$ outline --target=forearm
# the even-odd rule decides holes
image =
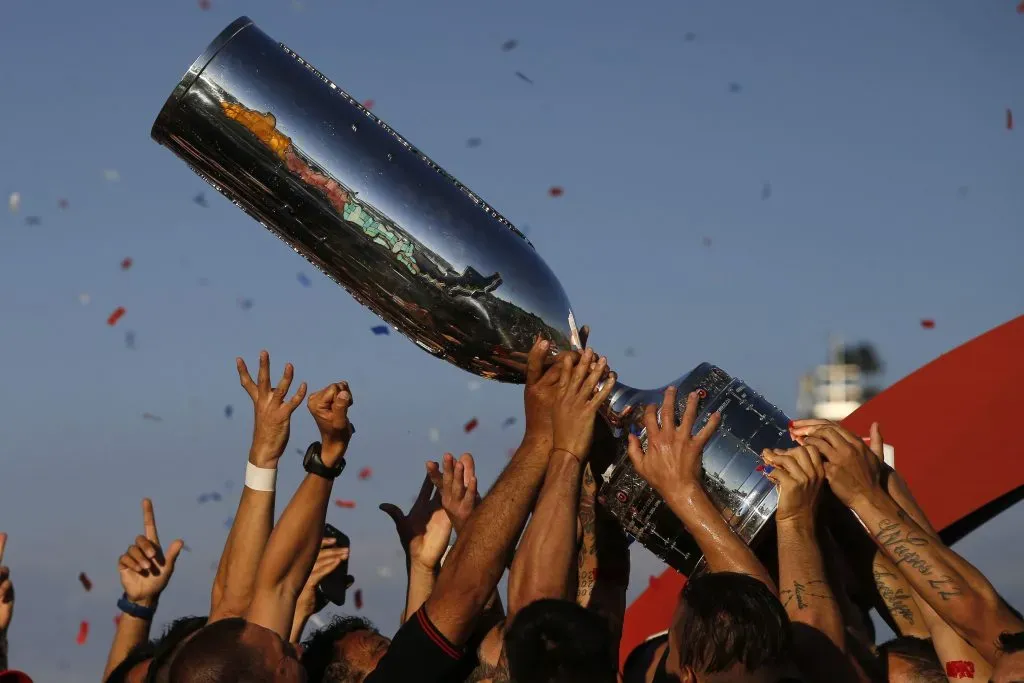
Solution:
[[[409,616],[415,614],[431,595],[436,583],[436,574],[433,568],[420,567],[415,563],[410,563],[408,571],[407,594],[405,609],[402,616],[401,623],[405,623]]]
[[[779,522],[777,526],[778,543],[780,598],[792,622],[805,624],[824,634],[840,652],[845,652],[845,628],[837,600],[829,582],[818,539],[814,518],[809,516],[805,519],[788,519]]]
[[[767,571],[751,550],[735,533],[712,503],[698,483],[688,485],[680,486],[666,495],[665,500],[673,512],[682,522],[700,549],[711,572],[735,572],[747,574],[762,581],[774,594],[779,592]]]
[[[257,570],[273,526],[275,499],[275,492],[257,491],[244,486],[238,507],[219,564],[211,598],[211,619],[243,615],[251,602]]]
[[[123,662],[133,648],[146,642],[149,638],[152,621],[137,618],[128,614],[122,614],[117,624],[114,637],[104,671],[102,680],[106,680],[114,669]],[[7,668],[5,662],[0,661],[0,671]]]
[[[929,630],[914,597],[913,590],[902,575],[892,563],[880,550],[876,550],[873,559],[872,570],[875,587],[882,605],[876,605],[881,613],[883,605],[890,617],[890,621],[898,635],[925,638],[929,637]]]
[[[471,515],[442,568],[435,589],[427,603],[428,611],[435,625],[453,643],[462,644],[470,634],[473,621],[492,594],[504,570],[508,551],[522,528],[546,469],[547,454],[551,447],[550,438],[534,439],[527,436],[498,480]]]
[[[985,683],[989,681],[992,668],[979,653],[937,614],[934,610],[911,589],[909,589],[925,625],[926,637],[930,637],[938,657],[947,672],[955,672],[957,679],[969,682]]]
[[[6,630],[0,632],[0,671],[4,671],[9,668],[8,661],[8,649],[9,645]],[[104,675],[104,681],[110,670],[108,661],[108,668]]]
[[[509,618],[528,604],[543,598],[567,599],[569,578],[574,556],[579,495],[583,468],[573,455],[563,451],[554,451],[551,455],[537,503],[513,562],[509,578]]]
[[[1001,632],[1024,630],[1024,625],[1007,610],[987,580],[982,590],[967,581],[948,558],[953,553],[927,534],[887,495],[882,494],[862,497],[851,506],[880,549],[893,563],[920,597],[935,610],[937,614],[970,643],[989,661],[994,661],[997,655],[996,642]]]

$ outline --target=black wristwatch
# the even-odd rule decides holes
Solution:
[[[343,471],[345,467],[345,460],[343,459],[333,468],[326,466],[321,458],[322,448],[321,443],[317,441],[312,443],[308,448],[303,459],[303,466],[306,472],[328,479],[332,480],[338,477]]]

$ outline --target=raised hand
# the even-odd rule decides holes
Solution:
[[[165,553],[160,543],[151,499],[145,498],[142,502],[144,534],[136,537],[135,541],[119,559],[118,568],[121,582],[126,596],[131,602],[148,607],[155,606],[161,593],[166,587],[173,573],[177,559],[184,546],[183,540],[177,539],[170,544]]]
[[[432,482],[429,473],[424,479],[418,496],[408,514],[403,514],[400,508],[393,504],[387,503],[380,504],[379,508],[391,517],[411,568],[434,571],[446,551],[451,535],[452,523],[441,504],[441,495]]]
[[[675,421],[675,408],[677,389],[673,386],[666,388],[661,409],[661,423],[659,427],[655,405],[645,406],[644,419],[648,441],[646,455],[636,434],[629,434],[628,454],[637,472],[663,496],[668,492],[679,486],[699,485],[702,468],[702,453],[721,421],[720,413],[713,413],[706,424],[695,436],[691,434],[697,418],[698,395],[695,391],[689,395],[681,422],[677,428]]]
[[[290,432],[290,420],[294,411],[303,401],[307,388],[305,382],[301,383],[296,393],[291,399],[285,400],[293,380],[294,370],[292,364],[286,363],[282,377],[276,388],[270,385],[269,353],[265,350],[260,353],[259,369],[256,383],[253,380],[242,357],[235,358],[241,385],[254,403],[254,431],[250,462],[257,467],[270,468],[274,467],[286,448]]]
[[[320,612],[328,604],[326,599],[318,600],[317,586],[321,581],[335,570],[345,561],[349,559],[350,549],[346,547],[337,547],[335,538],[326,537],[321,540],[321,547],[309,577],[296,603],[295,622],[301,621],[304,626],[306,620],[313,614]],[[349,575],[347,579],[347,586],[351,586],[355,579]]]
[[[581,462],[587,457],[593,436],[594,420],[598,409],[613,389],[615,382],[615,373],[607,374],[607,359],[603,357],[597,359],[592,349],[587,348],[578,359],[567,355],[558,360],[561,367],[558,383],[558,388],[552,412],[553,428],[553,450],[566,451]],[[603,377],[604,385],[597,389]]]
[[[542,339],[538,336],[537,340],[531,349],[527,358],[526,379],[524,395],[525,411],[525,431],[527,436],[550,439],[553,431],[552,411],[558,392],[558,383],[564,365],[559,361],[564,357],[575,361],[580,357],[578,353],[569,351],[560,353],[559,360],[545,368],[551,360],[549,353],[551,346],[549,341]]]
[[[448,515],[456,534],[458,534],[480,500],[475,472],[475,463],[470,453],[464,453],[457,461],[450,452],[443,455],[443,469],[435,462],[430,461],[425,464],[430,480],[440,493],[442,507]]]
[[[343,381],[331,384],[310,396],[307,402],[308,408],[319,428],[323,450],[322,457],[326,465],[333,466],[343,457],[354,430],[348,416],[348,410],[354,403],[353,397],[347,383]],[[328,454],[333,458],[333,462],[328,462]]]
[[[7,533],[0,533],[0,638],[3,638],[9,628],[12,618],[15,598],[13,584],[10,578],[10,572],[8,567],[3,564],[4,555],[7,538]]]
[[[762,460],[775,469],[765,475],[770,480],[775,483],[779,491],[779,501],[775,516],[776,524],[791,521],[805,522],[813,525],[825,478],[824,462],[819,451],[812,444],[788,449],[766,449],[762,455]]]
[[[824,470],[831,489],[838,499],[850,508],[858,499],[868,497],[881,491],[881,471],[884,464],[863,440],[839,425],[824,425],[809,429],[807,435],[801,437],[804,445],[813,446],[820,452],[825,461]]]

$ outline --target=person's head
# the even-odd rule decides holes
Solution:
[[[516,614],[505,635],[504,644],[511,680],[518,683],[615,683],[617,667],[608,624],[604,619],[573,602],[562,600],[544,599],[533,602]]]
[[[296,649],[271,630],[240,618],[218,620],[197,631],[181,648],[170,664],[169,683],[301,683],[306,680]]]
[[[374,670],[390,644],[390,640],[380,634],[368,620],[352,616],[344,617],[339,616],[334,618],[328,625],[314,632],[304,644],[302,660],[309,681],[316,683],[359,683]]]
[[[111,673],[104,683],[145,683],[155,650],[153,642],[144,642],[133,648],[124,659]]]
[[[790,620],[780,602],[762,582],[748,575],[728,572],[702,574],[689,580],[683,590],[669,636],[669,655],[666,668],[684,683],[719,683],[777,681],[784,673],[789,663],[792,636]]]
[[[931,640],[909,636],[902,636],[881,644],[878,648],[879,657],[886,672],[886,679],[891,683],[944,683],[948,680],[942,664],[938,657]]]
[[[999,636],[999,648],[1000,654],[995,663],[991,677],[992,683],[1010,683],[1017,681],[1024,680],[1024,632],[1004,633]]]
[[[191,616],[180,618],[170,623],[159,637],[153,641],[154,650],[148,673],[145,679],[145,683],[169,683],[170,665],[174,658],[180,650],[191,638],[195,634],[207,625],[208,620],[207,616]]]

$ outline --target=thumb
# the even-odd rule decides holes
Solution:
[[[395,524],[397,529],[399,527],[404,516],[400,508],[393,504],[387,503],[383,503],[378,506],[380,510],[386,513],[392,520]]]
[[[170,545],[165,553],[166,567],[168,571],[173,571],[178,557],[185,545],[183,539],[175,539]]]
[[[880,429],[880,425],[876,422],[872,422],[870,429],[870,441],[869,443],[870,449],[880,461],[884,461],[884,440]]]
[[[628,456],[638,474],[642,476],[644,454],[638,437],[633,434],[629,434],[628,439],[628,446],[627,450]]]

